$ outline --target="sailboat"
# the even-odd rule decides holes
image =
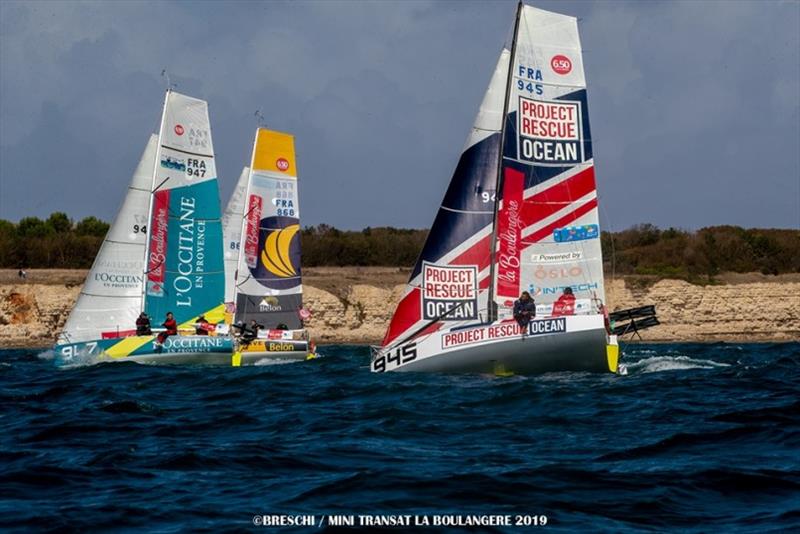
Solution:
[[[234,340],[224,336],[175,335],[158,344],[154,335],[137,336],[134,326],[140,312],[148,313],[155,328],[169,311],[173,313],[180,333],[193,332],[199,316],[203,315],[212,323],[221,322],[224,315],[224,275],[218,186],[207,102],[169,90],[165,97],[159,133],[150,137],[118,214],[103,242],[76,303],[54,348],[57,363],[65,365],[108,360],[169,363],[231,363],[234,352]]]
[[[392,317],[381,346],[373,351],[371,371],[426,371],[529,374],[565,370],[618,372],[618,343],[606,328],[604,285],[594,165],[581,46],[576,18],[518,3],[511,45],[501,52],[471,132],[403,296]],[[536,300],[536,316],[527,324],[515,321],[512,306],[523,290]]]
[[[235,325],[249,325],[252,320],[262,326],[261,336],[248,342],[241,342],[235,354],[235,365],[254,363],[263,359],[304,360],[316,356],[303,323],[309,312],[303,308],[298,190],[294,137],[289,134],[258,127],[255,135],[250,165],[244,169],[224,213],[223,224],[226,275],[225,306]]]

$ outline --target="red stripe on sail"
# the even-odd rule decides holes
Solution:
[[[383,347],[387,345],[409,329],[419,321],[421,317],[421,305],[420,301],[421,293],[419,288],[413,288],[410,292],[403,297],[398,305],[392,318],[382,343]]]
[[[572,202],[583,197],[596,190],[594,171],[594,167],[592,166],[561,182],[524,200],[524,207],[522,211],[523,226],[527,227],[563,209]]]
[[[553,230],[563,227],[576,220],[590,211],[597,207],[597,199],[593,198],[573,211],[563,216],[552,223],[538,230],[523,240],[523,245],[529,246],[552,234]]]
[[[491,239],[491,233],[482,238],[468,249],[448,263],[448,265],[477,265],[479,273],[489,264],[490,256],[489,252]]]
[[[524,173],[511,168],[504,168],[503,204],[497,215],[497,239],[499,247],[496,263],[497,281],[497,294],[499,298],[506,297],[515,297],[519,293],[520,275],[521,234],[523,226],[521,215],[523,201]]]

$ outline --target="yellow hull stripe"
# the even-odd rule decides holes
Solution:
[[[213,308],[202,314],[210,324],[214,325],[224,321],[225,319],[225,304],[221,304]],[[179,325],[178,329],[188,329],[195,330],[195,324],[199,318],[199,315]]]
[[[114,358],[120,358],[128,356],[137,349],[152,341],[156,336],[131,336],[123,339],[119,342],[105,350],[106,354]]]

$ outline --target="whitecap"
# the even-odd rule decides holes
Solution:
[[[657,356],[645,358],[637,361],[630,361],[626,363],[627,370],[631,373],[647,373],[678,370],[701,369],[711,369],[725,367],[729,367],[730,364],[703,359],[694,359],[687,356],[680,355],[676,356]]]

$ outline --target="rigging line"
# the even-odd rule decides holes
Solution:
[[[170,178],[169,176],[163,180],[156,188],[151,191],[151,194],[155,194]]]
[[[157,269],[166,262],[163,260],[161,261],[151,269],[144,272],[144,276],[145,275],[149,274]]]
[[[609,235],[611,250],[611,260],[612,274],[611,278],[613,282],[616,277],[616,255],[614,234],[609,230],[612,226],[609,214],[602,203],[600,203],[598,197],[598,203],[600,206],[603,213],[604,218],[608,221]],[[601,257],[602,255],[602,238],[601,240]]]
[[[386,348],[398,346],[414,338],[418,334],[422,332],[429,327],[452,313],[465,305],[471,301],[464,301],[456,305],[451,308],[444,313],[429,321],[409,335],[402,339],[402,341],[397,341],[394,343],[384,348]]]
[[[491,214],[494,212],[492,211],[488,211],[466,210],[460,210],[447,207],[443,206],[440,206],[441,209],[456,213],[471,214]]]

